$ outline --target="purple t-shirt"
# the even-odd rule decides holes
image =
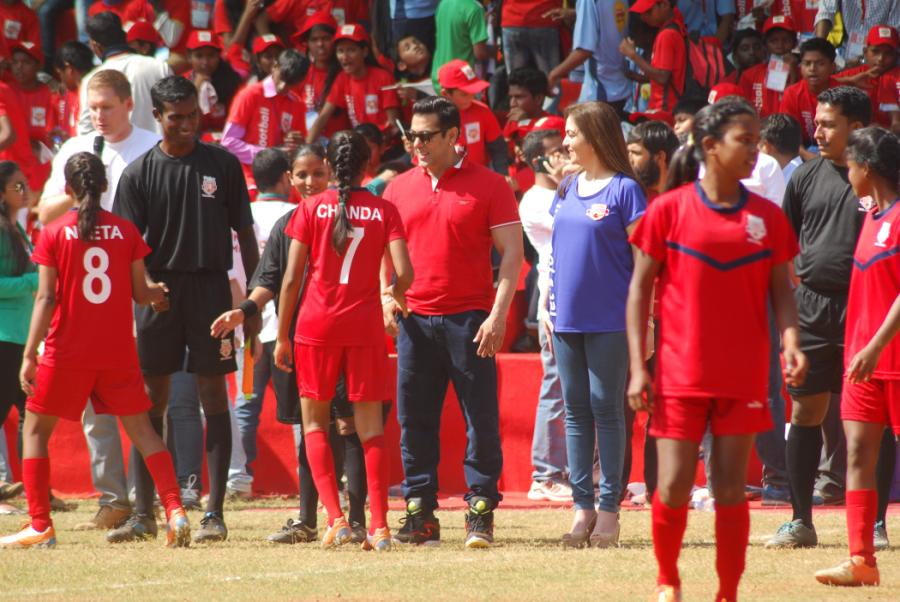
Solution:
[[[625,308],[629,284],[633,268],[633,255],[626,228],[643,215],[646,209],[646,197],[640,185],[632,179],[617,173],[606,186],[596,194],[584,197],[578,194],[577,181],[573,179],[561,198],[557,195],[550,210],[554,215],[549,308],[555,331],[588,333],[619,332],[625,330]]]

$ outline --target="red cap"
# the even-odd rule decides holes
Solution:
[[[222,46],[216,34],[208,30],[193,30],[188,38],[187,47],[190,50],[194,50],[205,47],[211,47],[222,51]]]
[[[294,36],[294,41],[299,42],[304,42],[310,30],[317,25],[327,26],[336,32],[338,29],[338,25],[336,21],[329,11],[323,10],[310,15],[305,18],[301,27]]]
[[[900,40],[898,40],[898,31],[892,27],[884,25],[877,25],[868,32],[866,43],[871,46],[886,45],[890,46],[896,50],[900,44]]]
[[[341,40],[350,40],[356,42],[369,42],[369,36],[365,29],[360,24],[346,24],[339,27],[334,38],[335,43]]]
[[[252,45],[252,53],[255,55],[263,52],[272,47],[276,47],[285,48],[285,45],[277,35],[269,33],[261,35],[255,38]]]
[[[487,82],[478,78],[473,68],[465,61],[459,59],[455,59],[448,62],[441,67],[438,72],[438,82],[441,87],[445,89],[458,89],[472,94],[476,94],[488,88],[490,84]]]
[[[642,14],[647,12],[662,0],[637,0],[634,4],[629,10],[635,13]]]
[[[665,123],[671,127],[674,127],[674,117],[671,112],[663,111],[653,111],[651,112],[634,112],[629,115],[629,122],[636,124],[646,121],[659,121]]]
[[[790,16],[780,15],[773,15],[766,20],[762,29],[762,33],[765,34],[774,29],[783,29],[795,34],[799,32],[794,22]]]
[[[741,87],[732,83],[720,83],[713,87],[709,93],[707,100],[709,104],[713,104],[719,100],[729,96],[739,96],[743,98],[744,94]]]
[[[162,41],[157,31],[152,24],[146,21],[136,21],[131,24],[127,31],[127,42],[142,41],[152,43],[157,45],[161,45]]]
[[[9,46],[10,57],[12,53],[18,50],[27,54],[42,64],[44,59],[41,47],[30,41],[13,41]]]
[[[565,119],[559,116],[553,115],[548,115],[540,118],[536,120],[531,130],[532,131],[557,130],[560,134],[564,136],[565,130]]]

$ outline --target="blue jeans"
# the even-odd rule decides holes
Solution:
[[[559,30],[554,27],[503,27],[502,32],[502,40],[507,74],[518,68],[530,65],[547,74],[560,63],[560,49]]]
[[[254,363],[253,370],[253,394],[250,398],[243,394],[239,386],[234,402],[234,411],[240,433],[240,437],[246,457],[246,473],[252,478],[253,471],[250,466],[257,456],[257,433],[266,389],[272,376],[272,370],[275,369],[272,363],[274,344],[267,343],[263,344],[262,355],[259,361]],[[238,378],[242,378],[243,370],[243,362],[240,362]]]
[[[618,512],[621,493],[625,443],[626,439],[623,402],[628,371],[628,357],[626,336],[624,332],[606,333],[554,333],[554,343],[566,412],[566,439],[570,477],[575,507],[579,509],[594,509],[593,461],[595,445],[598,450],[601,470],[598,503],[601,511]]]
[[[565,419],[566,413],[556,360],[549,347],[549,343],[543,328],[539,328],[540,355],[543,372],[535,421],[532,446],[533,480],[540,482],[552,480],[565,481],[567,470],[566,437]]]
[[[495,505],[502,499],[497,486],[502,468],[502,450],[500,445],[496,364],[494,359],[476,356],[477,344],[472,341],[488,313],[483,311],[469,311],[451,315],[427,316],[412,314],[399,320],[400,331],[397,340],[398,363],[397,411],[401,432],[401,453],[405,476],[403,491],[405,498],[421,498],[426,509],[437,508],[438,478],[437,471],[440,453],[440,420],[448,383],[452,381],[466,425],[467,443],[464,473],[469,490],[465,497],[467,501],[476,496],[488,498]]]
[[[40,26],[41,42],[47,65],[52,65],[54,59],[57,22],[59,18],[66,9],[74,7],[79,40],[87,44],[88,38],[85,27],[88,16],[89,0],[46,0],[38,9],[37,14]]]

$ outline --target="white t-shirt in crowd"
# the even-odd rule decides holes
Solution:
[[[540,291],[544,292],[549,284],[549,268],[552,251],[552,239],[553,217],[550,213],[550,209],[555,196],[556,190],[540,187],[535,185],[525,192],[519,205],[519,214],[523,229],[529,241],[538,253],[538,286]]]
[[[254,221],[254,228],[259,246],[259,252],[261,257],[274,224],[285,214],[295,209],[297,205],[289,202],[273,200],[258,200],[250,205]],[[269,301],[264,308],[262,314],[262,326],[259,336],[260,342],[265,343],[275,341],[277,337],[278,323],[275,308],[273,301]]]
[[[130,136],[116,143],[104,142],[101,159],[107,171],[108,188],[101,198],[101,207],[111,211],[118,182],[125,167],[156,145],[161,137],[156,133],[133,126]],[[52,161],[51,174],[43,189],[42,198],[65,194],[65,178],[64,171],[66,163],[70,157],[79,152],[94,152],[95,133],[72,137],[64,143]]]
[[[789,163],[787,163],[783,169],[783,174],[785,183],[790,181],[791,176],[796,168],[803,164],[803,159],[798,155],[792,159]]]
[[[110,69],[122,72],[131,84],[134,107],[131,114],[132,125],[151,131],[162,132],[153,115],[150,91],[153,85],[162,78],[174,74],[168,64],[157,59],[133,53],[124,53],[112,56],[84,76],[81,82],[79,93],[80,101],[80,111],[77,130],[80,135],[94,131],[90,118],[87,97],[87,85],[93,75],[100,70]]]
[[[775,158],[763,152],[759,152],[757,161],[751,176],[740,181],[749,191],[769,200],[779,206],[782,206],[786,185],[786,179],[779,164]],[[701,164],[697,179],[702,179],[705,173],[705,165]]]

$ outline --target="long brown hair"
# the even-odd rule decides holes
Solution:
[[[16,219],[2,195],[0,195],[0,231],[5,232],[8,240],[7,249],[0,248],[0,254],[10,253],[13,266],[13,275],[17,276],[25,273],[30,264],[26,243],[17,226]],[[18,165],[11,161],[0,161],[0,190],[5,190],[13,176],[20,171]]]
[[[598,101],[577,104],[569,107],[564,113],[566,118],[571,118],[589,143],[597,157],[605,167],[612,171],[621,173],[637,181],[636,177],[627,156],[627,149],[618,114],[609,104]]]

